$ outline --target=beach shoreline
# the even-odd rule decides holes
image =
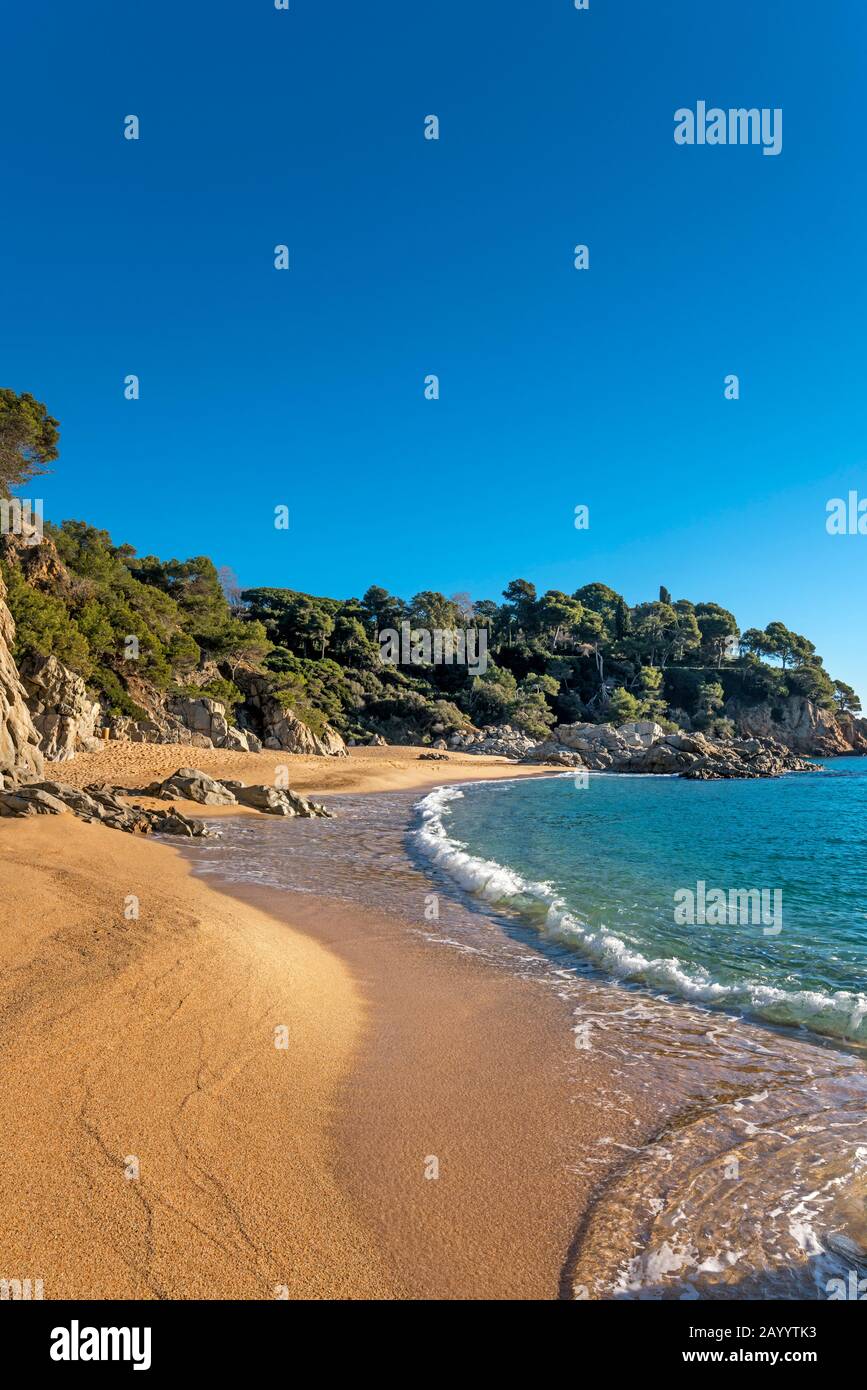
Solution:
[[[17,1140],[0,1161],[0,1201],[13,1215],[3,1239],[3,1277],[43,1278],[46,1298],[556,1298],[581,1202],[569,1161],[577,1136],[591,1144],[612,1121],[586,1099],[576,1132],[577,1067],[567,1012],[550,996],[481,963],[430,949],[399,918],[312,895],[276,895],[196,878],[180,849],[60,816],[0,823],[0,847],[28,909],[8,900],[0,909],[7,1075],[14,1078],[0,1103],[0,1118]],[[419,763],[417,750],[382,749],[331,762],[278,755],[219,755],[222,776],[239,775],[237,759],[253,764],[254,781],[268,780],[267,764],[290,763],[290,784],[307,793],[428,789],[447,782],[540,773],[484,757]],[[204,750],[135,745],[123,750],[128,785],[143,785],[187,762],[217,772]],[[82,784],[118,776],[99,751],[56,769],[59,777]],[[215,807],[188,809],[210,820]]]
[[[0,904],[0,1022],[10,1086],[0,1097],[0,1120],[16,1140],[0,1157],[0,1201],[12,1214],[0,1246],[0,1277],[43,1280],[46,1298],[543,1299],[682,1296],[677,1269],[712,1268],[700,1297],[811,1297],[831,1268],[806,1217],[774,1225],[776,1276],[737,1274],[718,1245],[738,1198],[726,1175],[733,1155],[762,1182],[753,1207],[775,1206],[767,1185],[770,1164],[781,1194],[797,1147],[807,1190],[834,1193],[848,1182],[847,1154],[828,1148],[832,1137],[863,1126],[864,1066],[836,1048],[605,978],[466,893],[406,840],[417,798],[438,788],[564,774],[475,756],[447,762],[418,762],[418,750],[387,748],[336,761],[208,752],[211,775],[263,782],[289,761],[292,786],[334,800],[337,819],[287,821],[238,808],[188,805],[190,815],[221,822],[221,838],[156,842],[64,816],[0,822],[0,850],[17,893]],[[130,792],[176,770],[192,750],[133,744],[119,751]],[[81,786],[117,775],[94,753],[56,770]],[[715,1219],[692,1211],[693,1196],[709,1182]],[[860,1240],[860,1218],[840,1208],[837,1219]],[[744,1109],[761,1103],[762,1124],[744,1124]],[[829,1143],[819,1155],[812,1137],[820,1119]],[[424,911],[431,894],[440,898],[436,923]],[[677,1243],[694,1216],[693,1245]]]

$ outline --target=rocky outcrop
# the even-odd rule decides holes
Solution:
[[[218,781],[200,770],[192,768],[182,768],[160,783],[152,783],[137,794],[169,800],[191,800],[204,805],[228,805],[239,804],[270,814],[308,818],[317,817],[330,817],[332,813],[319,803],[307,800],[291,790],[263,785],[247,786],[241,781]]]
[[[182,726],[208,740],[211,746],[235,751],[260,752],[263,745],[256,735],[228,723],[226,706],[219,701],[206,697],[193,698],[175,697],[168,702],[168,713],[176,718]]]
[[[212,748],[214,743],[208,738],[192,731],[175,718],[164,713],[137,720],[129,716],[108,716],[102,723],[111,740],[122,740],[137,743],[152,743]]]
[[[849,713],[837,713],[836,718],[837,725],[842,735],[852,752],[859,754],[867,754],[867,719],[857,717]]]
[[[330,818],[333,814],[319,803],[308,800],[289,790],[268,786],[254,786],[246,787],[242,785],[235,788],[235,794],[239,803],[265,813],[283,816],[299,816],[303,818],[319,817]]]
[[[20,533],[10,532],[0,536],[0,558],[8,563],[17,565],[26,581],[31,587],[55,594],[66,596],[72,589],[70,577],[58,554],[55,542],[40,529],[24,523]]]
[[[111,738],[138,742],[180,745],[207,748],[221,748],[233,751],[248,752],[261,752],[261,741],[250,731],[229,724],[226,707],[222,702],[205,697],[190,698],[173,696],[163,708],[154,709],[146,719],[135,720],[127,716],[112,716],[104,722]]]
[[[194,768],[181,768],[164,781],[151,784],[142,790],[139,794],[164,799],[178,799],[189,800],[204,805],[234,805],[237,799],[233,791],[225,784]]]
[[[99,746],[96,729],[100,714],[100,705],[89,698],[83,679],[63,665],[55,656],[29,656],[21,663],[20,672],[33,725],[39,735],[41,752],[48,761],[65,761],[73,758],[78,751],[92,751]]]
[[[241,781],[220,782],[198,769],[182,768],[164,781],[144,788],[127,789],[95,784],[82,789],[51,781],[39,782],[0,792],[0,817],[27,817],[37,815],[70,813],[87,822],[96,822],[131,833],[142,834],[157,833],[199,837],[218,834],[201,821],[189,818],[175,808],[159,810],[126,804],[122,797],[157,797],[163,800],[192,800],[205,806],[241,804],[275,816],[307,818],[331,817],[332,813],[319,803],[307,799],[288,789],[264,786],[246,787]]]
[[[521,762],[525,764],[535,764],[565,769],[574,768],[582,769],[585,765],[580,755],[576,752],[568,750],[554,740],[546,740],[537,744],[522,757]]]
[[[290,709],[286,708],[276,696],[275,677],[242,670],[236,675],[245,695],[243,714],[245,723],[256,731],[264,748],[311,756],[348,756],[348,750],[342,737],[333,727],[326,723],[318,735]]]
[[[43,757],[39,747],[39,737],[34,727],[25,698],[25,691],[12,655],[15,631],[13,620],[5,602],[6,596],[5,586],[0,575],[0,787],[10,786],[40,778],[43,773]]]
[[[726,706],[726,715],[734,721],[738,733],[745,737],[769,738],[795,751],[819,757],[828,757],[867,752],[867,720],[825,709],[800,696],[791,696],[772,703],[748,706],[730,700]]]
[[[535,747],[538,741],[521,731],[514,729],[509,725],[501,726],[485,726],[480,730],[453,733],[444,745],[456,752],[501,756],[514,759],[521,759]]]
[[[818,770],[818,765],[801,758],[790,749],[772,739],[712,739],[700,733],[665,733],[661,726],[647,721],[636,721],[618,727],[583,723],[561,726],[554,730],[552,744],[568,749],[580,758],[583,766],[591,770],[630,773],[677,775],[697,780],[774,777],[786,772]],[[538,761],[538,751],[524,761]]]
[[[275,707],[265,724],[263,744],[264,748],[311,756],[348,756],[346,746],[341,736],[329,724],[325,725],[321,735],[316,735],[309,726],[288,710],[283,710],[274,701]]]
[[[109,787],[94,785],[83,790],[56,782],[44,782],[25,786],[0,794],[0,817],[25,817],[37,815],[70,813],[86,822],[97,822],[129,833],[142,834],[156,833],[181,835],[196,838],[215,834],[201,822],[189,819],[176,810],[157,811],[126,805],[119,800],[117,791]]]

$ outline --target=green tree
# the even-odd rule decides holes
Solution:
[[[628,625],[628,610],[624,600],[617,592],[605,584],[595,582],[582,586],[573,593],[572,598],[584,608],[598,614],[602,621],[602,629],[599,635],[602,641],[611,642],[624,636]]]
[[[509,582],[502,594],[506,601],[507,617],[514,618],[514,625],[527,634],[532,634],[536,627],[536,586],[523,579],[516,579]]]
[[[555,650],[561,638],[568,640],[576,634],[584,615],[584,611],[581,604],[560,591],[549,590],[543,596],[538,605],[539,621],[542,630],[549,639],[551,652]]]
[[[474,722],[478,724],[501,724],[509,721],[517,700],[517,681],[510,671],[489,661],[487,670],[472,680],[470,699],[470,709]]]
[[[700,603],[695,606],[695,618],[700,632],[702,655],[711,663],[720,666],[726,651],[726,639],[737,635],[739,631],[737,621],[732,613],[715,603]]]
[[[638,699],[623,687],[619,686],[612,693],[609,699],[606,714],[617,725],[636,720],[641,716],[641,705]]]
[[[640,661],[648,661],[652,666],[663,660],[671,647],[678,624],[678,615],[671,605],[659,602],[639,604],[633,611],[629,645]]]
[[[256,620],[244,621],[240,620],[227,631],[227,644],[223,657],[230,670],[233,682],[241,665],[255,666],[263,660],[272,648],[272,644],[268,638],[264,624]]]
[[[642,717],[655,720],[664,717],[666,709],[666,702],[662,695],[663,679],[663,672],[660,668],[651,666],[644,666],[641,671],[640,684],[643,696],[640,703]]]
[[[460,626],[460,614],[456,604],[437,591],[422,591],[414,596],[410,603],[410,620],[414,627],[427,629],[452,630]]]
[[[862,704],[853,687],[842,681],[836,680],[832,683],[834,687],[834,701],[839,711],[851,713],[857,715],[861,713]]]
[[[59,422],[48,414],[47,407],[27,392],[16,394],[11,388],[1,388],[0,393],[0,497],[9,498],[13,489],[23,486],[33,477],[41,475],[48,471],[47,465],[58,458]]]

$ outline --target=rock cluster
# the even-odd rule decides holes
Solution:
[[[556,727],[549,741],[537,745],[522,761],[547,763],[566,750],[580,761],[571,765],[599,771],[676,775],[697,780],[772,777],[786,772],[818,770],[818,765],[804,759],[776,741],[765,738],[723,740],[710,738],[700,733],[665,733],[661,726],[651,721],[635,721],[618,726],[581,723]]]
[[[537,741],[528,735],[507,725],[497,727],[493,726],[484,726],[480,731],[456,732],[449,737],[446,746],[454,751],[507,757],[513,759],[521,759],[536,746]]]
[[[726,714],[733,718],[740,734],[747,738],[771,739],[797,752],[827,757],[867,751],[867,720],[825,709],[800,696],[791,696],[771,703],[747,706],[731,701],[726,705]]]
[[[333,814],[319,803],[307,799],[290,790],[267,786],[248,786],[238,781],[220,782],[197,768],[180,768],[166,780],[141,788],[119,788],[91,783],[84,790],[53,781],[34,782],[0,793],[0,817],[18,817],[69,812],[88,822],[94,821],[131,833],[147,834],[152,832],[197,837],[218,833],[206,828],[203,822],[189,818],[176,809],[157,810],[127,804],[119,798],[141,796],[169,801],[188,800],[203,805],[245,805],[266,813],[286,817],[329,817]]]
[[[52,781],[23,785],[0,795],[0,817],[23,817],[44,814],[60,814],[68,812],[87,822],[98,822],[129,833],[148,834],[152,832],[197,837],[213,834],[202,822],[190,819],[176,810],[157,811],[135,806],[128,806],[119,800],[118,789],[93,784],[83,790]]]
[[[226,706],[219,701],[205,697],[193,698],[176,697],[168,702],[168,712],[181,722],[182,726],[209,741],[212,747],[245,752],[260,752],[263,744],[255,734],[228,723]]]
[[[155,710],[144,720],[135,720],[127,716],[115,716],[107,719],[104,724],[112,738],[145,743],[174,744],[207,748],[219,748],[244,752],[260,752],[262,747],[261,741],[251,732],[229,724],[225,705],[219,701],[204,697],[193,698],[175,697],[168,701],[165,709]]]
[[[264,785],[246,786],[243,782],[231,780],[220,781],[197,769],[181,768],[162,782],[158,782],[137,790],[139,795],[169,800],[190,800],[203,805],[243,805],[270,814],[308,818],[317,817],[329,817],[333,814],[319,803],[307,799],[290,790]]]

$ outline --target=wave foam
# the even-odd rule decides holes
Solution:
[[[451,804],[465,795],[460,788],[441,786],[416,805],[421,819],[413,838],[422,853],[466,891],[488,903],[516,913],[536,927],[544,937],[573,949],[617,979],[639,982],[693,1002],[749,1012],[779,1023],[801,1025],[835,1038],[867,1043],[867,994],[848,991],[787,990],[753,981],[729,986],[715,981],[704,966],[687,966],[675,957],[647,957],[604,926],[595,930],[584,922],[549,883],[528,880],[511,867],[472,854],[463,844],[449,836],[445,822]]]

